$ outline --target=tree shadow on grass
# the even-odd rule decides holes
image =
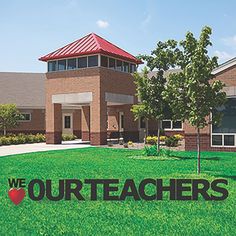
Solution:
[[[187,156],[183,157],[185,156],[182,157],[178,155],[172,155],[173,157],[178,158],[184,160],[196,160],[197,158],[197,156]],[[214,161],[219,161],[220,159],[221,158],[216,156],[214,157],[201,157],[201,160]]]
[[[236,181],[236,175],[213,175],[216,177],[226,178],[231,179],[235,181]]]

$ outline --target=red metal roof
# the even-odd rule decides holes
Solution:
[[[63,58],[69,58],[84,55],[99,53],[116,57],[138,64],[142,64],[142,61],[138,59],[129,53],[118,47],[108,41],[97,35],[93,33],[91,33],[82,38],[75,41],[59,49],[40,58],[38,59],[42,61],[46,61],[53,60]]]

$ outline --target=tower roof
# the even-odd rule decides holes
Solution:
[[[38,59],[42,61],[56,60],[54,59],[68,58],[80,56],[85,55],[100,53],[110,56],[112,56],[138,64],[142,64],[142,61],[138,59],[134,56],[120,48],[94,33],[91,33],[63,47],[40,58]]]

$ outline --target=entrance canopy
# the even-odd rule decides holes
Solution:
[[[66,104],[83,105],[90,104],[93,100],[92,92],[86,92],[82,93],[76,93],[60,94],[52,95],[52,103]],[[109,106],[114,105],[119,105],[134,104],[134,96],[122,94],[112,93],[105,92],[105,100]]]

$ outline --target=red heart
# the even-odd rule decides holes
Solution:
[[[25,190],[21,188],[17,189],[16,188],[12,188],[8,191],[8,195],[12,202],[16,205],[20,204],[23,199],[24,199],[25,195]]]

